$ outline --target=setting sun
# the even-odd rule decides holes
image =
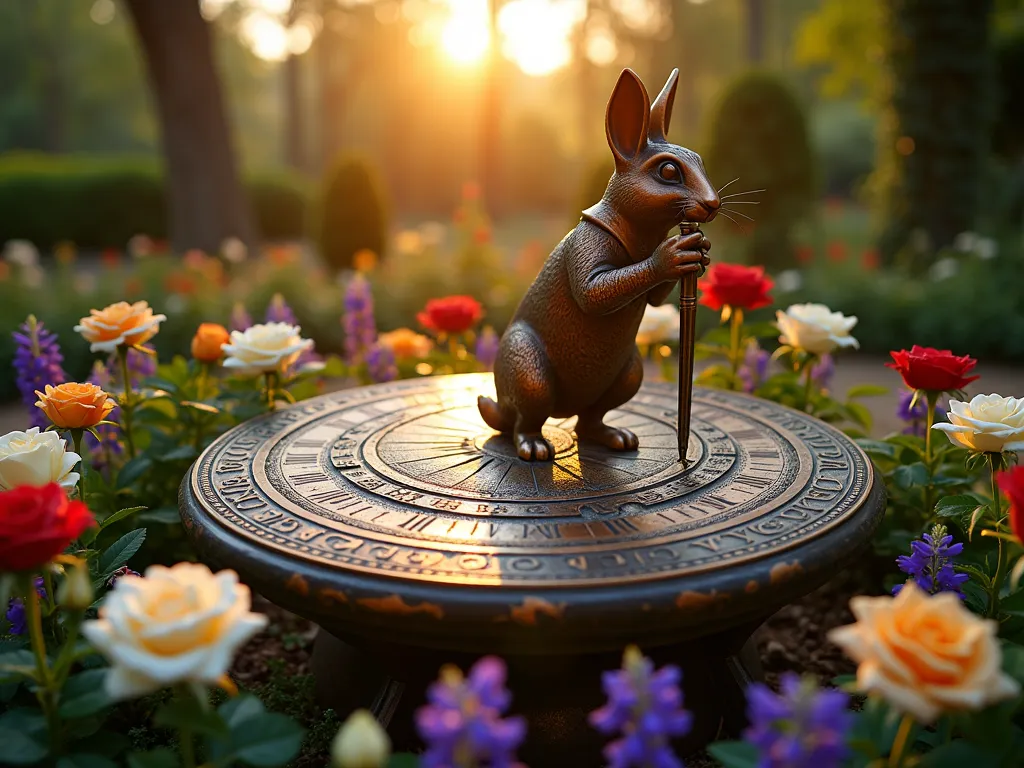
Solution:
[[[487,3],[479,0],[449,0],[449,17],[441,33],[441,42],[445,51],[451,59],[461,64],[473,64],[478,62],[485,56],[490,44],[490,28]]]

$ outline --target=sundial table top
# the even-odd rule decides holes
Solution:
[[[884,495],[865,454],[843,433],[804,414],[743,394],[696,389],[686,470],[676,459],[676,388],[667,384],[646,384],[635,398],[608,416],[609,423],[630,428],[642,441],[638,452],[618,453],[574,439],[573,419],[549,421],[544,433],[558,453],[552,463],[525,462],[517,458],[510,439],[486,427],[477,411],[476,396],[494,392],[490,375],[472,374],[409,380],[336,392],[251,421],[226,433],[205,451],[182,483],[180,506],[187,527],[203,558],[236,570],[266,597],[335,631],[371,639],[401,635],[406,642],[456,650],[489,652],[498,643],[530,647],[542,642],[544,651],[620,648],[626,642],[660,642],[699,636],[770,612],[828,579],[867,541],[884,508]]]

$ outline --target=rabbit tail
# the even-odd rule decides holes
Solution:
[[[496,431],[503,432],[511,432],[515,425],[515,413],[512,409],[503,408],[493,399],[483,396],[478,396],[478,407],[481,415],[486,424]]]

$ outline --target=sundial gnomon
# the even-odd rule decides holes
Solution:
[[[260,546],[352,571],[453,585],[563,586],[633,582],[688,574],[755,560],[810,541],[859,506],[870,480],[869,464],[848,438],[814,419],[754,398],[710,391],[696,393],[686,469],[677,461],[674,387],[650,384],[608,419],[637,433],[642,445],[636,453],[620,453],[573,439],[573,419],[549,421],[544,432],[558,452],[553,462],[524,462],[515,456],[510,440],[488,428],[479,417],[474,398],[492,385],[488,376],[460,376],[404,381],[322,397],[236,429],[205,454],[196,473],[199,494],[218,522]]]

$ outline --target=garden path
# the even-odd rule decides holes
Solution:
[[[876,384],[889,387],[891,391],[886,395],[868,398],[863,401],[874,416],[873,436],[881,437],[903,427],[896,415],[897,395],[902,384],[897,374],[884,366],[886,360],[875,356],[854,354],[841,356],[837,362],[833,390],[841,398],[850,387],[860,384]],[[1005,396],[1024,397],[1024,365],[1010,365],[981,361],[975,372],[982,377],[967,388],[968,394],[972,396],[981,393],[998,393]],[[8,403],[0,406],[0,434],[25,428],[24,409],[20,403]],[[647,375],[653,379],[658,375],[652,366]]]

